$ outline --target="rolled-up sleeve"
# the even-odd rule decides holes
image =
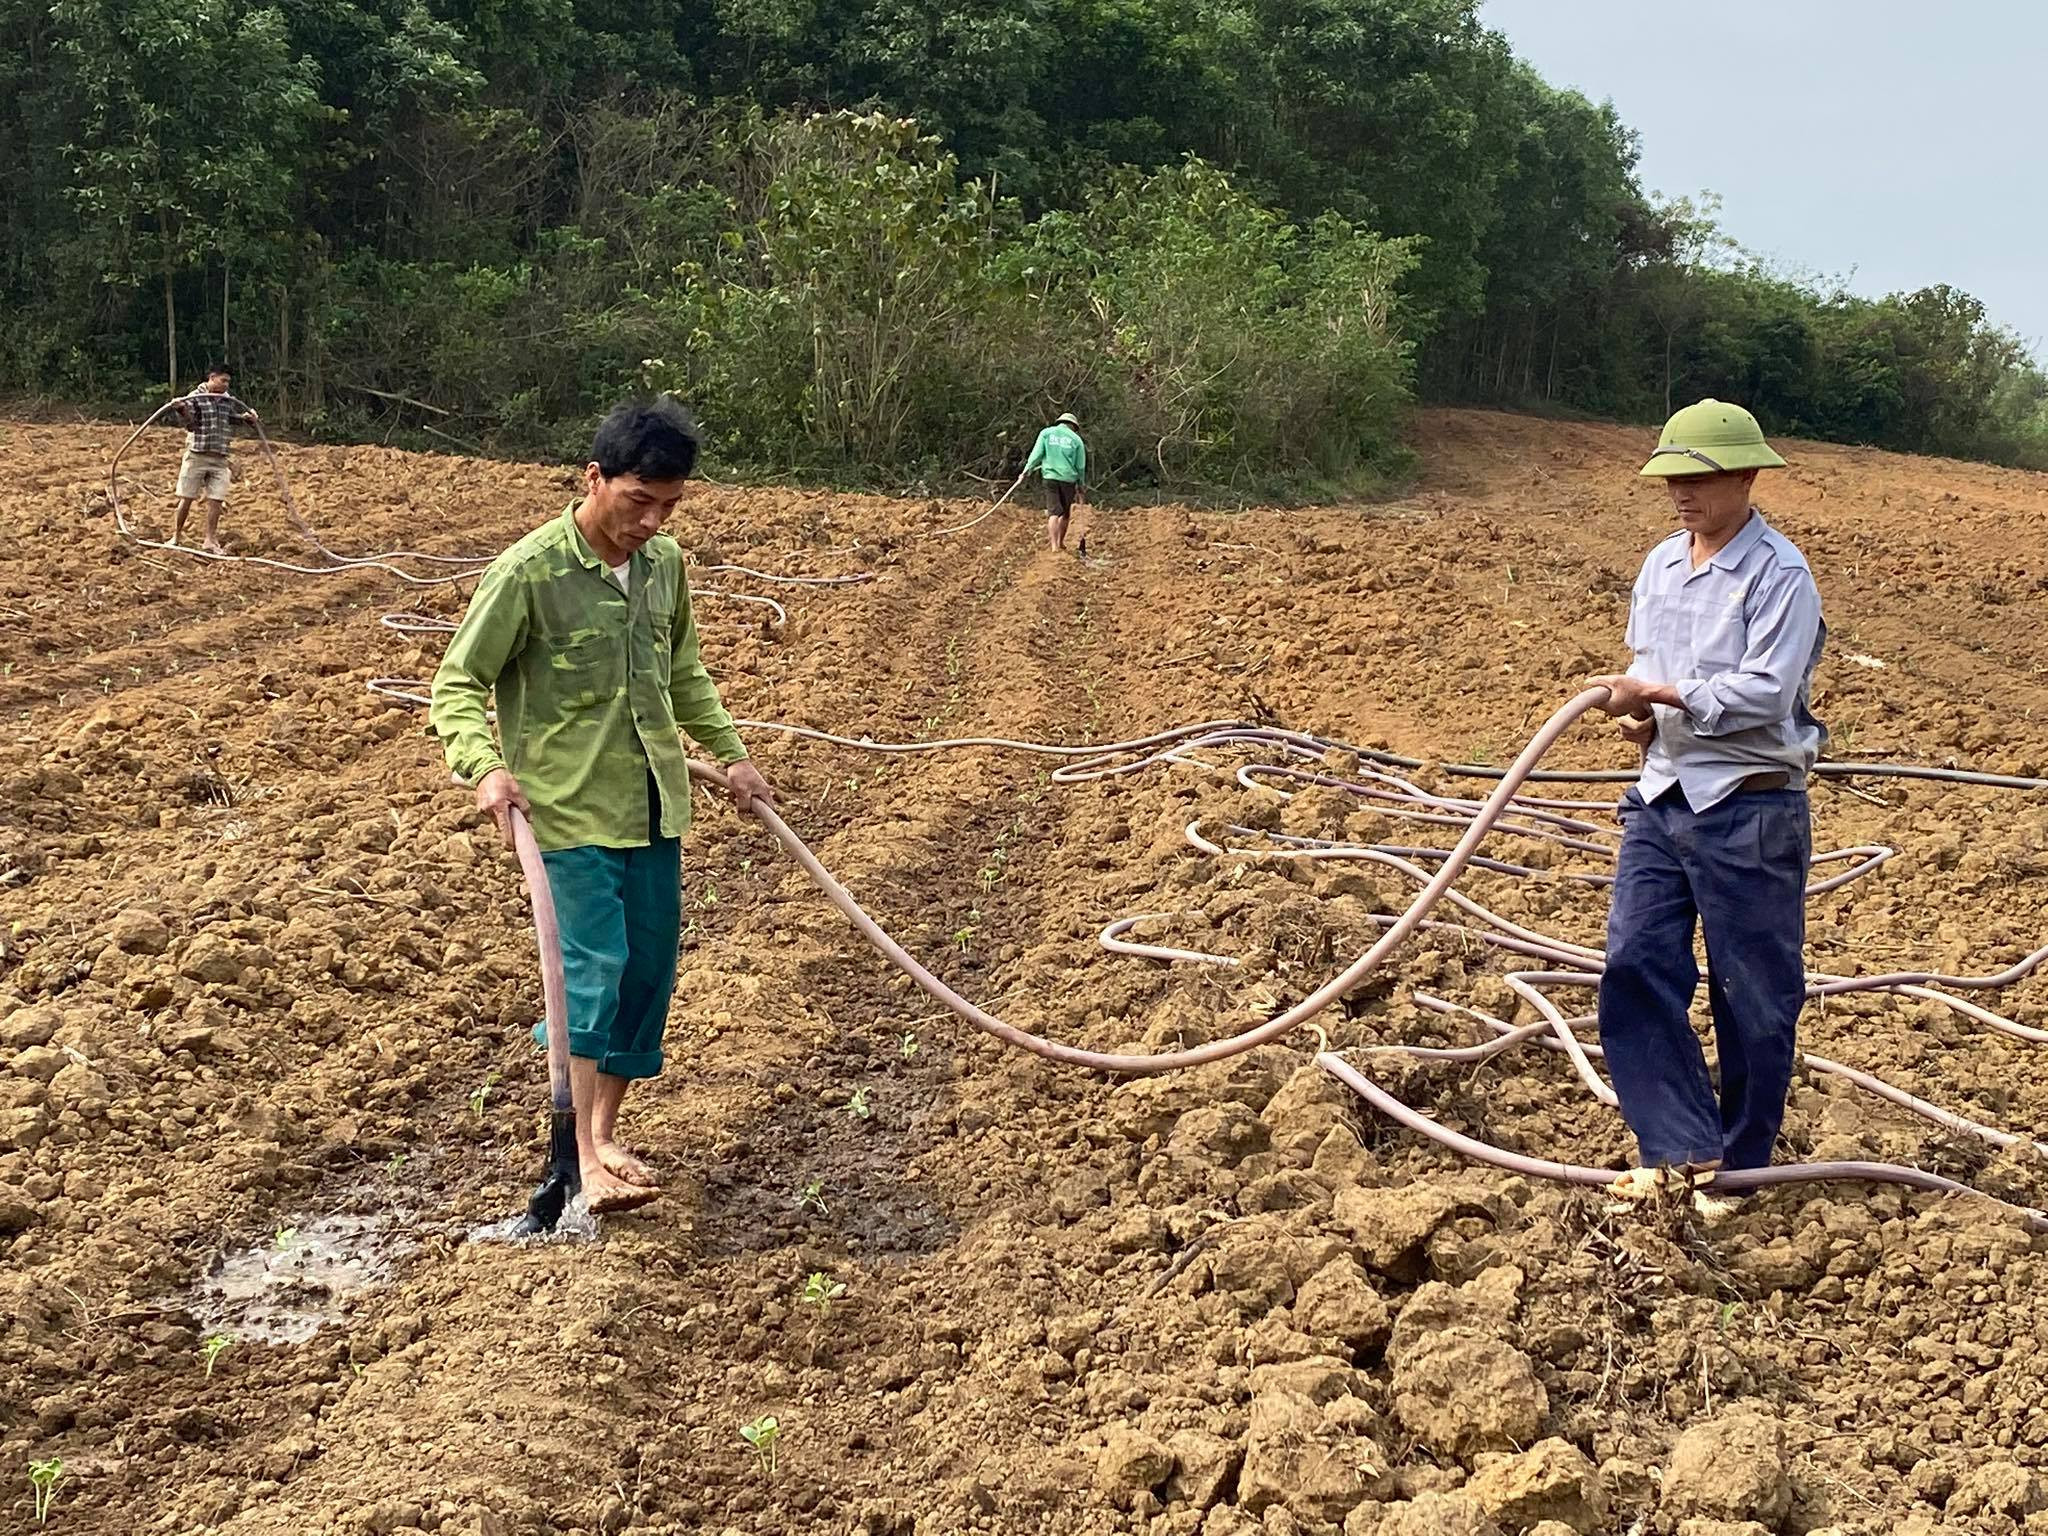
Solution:
[[[722,703],[715,685],[701,659],[699,638],[686,585],[682,592],[680,622],[675,625],[670,678],[671,703],[676,722],[692,740],[711,750],[719,764],[729,764],[748,756]]]
[[[1709,737],[1781,722],[1791,716],[1814,657],[1821,630],[1821,600],[1810,572],[1799,566],[1781,566],[1752,587],[1746,619],[1746,650],[1736,669],[1701,678],[1679,680],[1675,684],[1695,733]]]
[[[508,662],[525,646],[529,628],[527,583],[501,558],[486,573],[433,679],[429,725],[442,742],[449,769],[468,783],[507,765],[491,728],[488,711],[491,693]]]

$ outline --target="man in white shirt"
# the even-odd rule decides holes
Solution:
[[[1624,840],[1619,854],[1599,1000],[1600,1034],[1615,1088],[1646,1168],[1677,1168],[1699,1184],[1717,1170],[1768,1166],[1796,1059],[1796,1022],[1804,1000],[1804,902],[1811,841],[1806,782],[1826,735],[1810,708],[1812,678],[1826,637],[1819,595],[1806,560],[1749,501],[1758,470],[1783,465],[1748,410],[1709,399],[1674,414],[1641,475],[1664,479],[1681,529],[1651,550],[1633,591],[1626,638],[1635,656],[1627,674],[1596,677],[1627,740],[1646,749],[1640,782],[1623,798]],[[1695,921],[1704,929],[1720,1076],[1718,1098],[1688,1012],[1699,977],[1692,949]]]

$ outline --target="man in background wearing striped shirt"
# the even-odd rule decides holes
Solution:
[[[177,414],[188,435],[176,488],[177,502],[170,544],[176,546],[180,541],[193,500],[205,501],[204,549],[216,556],[227,553],[219,538],[219,523],[231,482],[229,451],[230,424],[256,422],[256,413],[228,395],[231,373],[224,364],[209,367],[206,384],[176,402]]]

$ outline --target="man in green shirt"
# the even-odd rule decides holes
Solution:
[[[618,1113],[631,1080],[657,1075],[680,938],[680,844],[692,811],[681,729],[725,763],[735,800],[743,812],[770,790],[749,761],[702,662],[679,545],[660,530],[683,496],[698,451],[695,425],[680,404],[665,398],[619,404],[600,423],[585,474],[587,496],[515,544],[489,567],[434,679],[431,721],[454,773],[476,786],[476,802],[511,843],[511,806],[527,812],[546,867],[561,929],[582,1190],[593,1213],[630,1209],[658,1198],[658,1176],[615,1138]],[[495,690],[499,731],[495,741],[485,711]]]
[[[1073,506],[1085,499],[1086,452],[1077,417],[1071,412],[1060,415],[1055,423],[1039,433],[1022,474],[1038,470],[1045,486],[1050,547],[1056,552],[1063,552]]]

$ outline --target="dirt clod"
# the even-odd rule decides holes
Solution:
[[[211,932],[203,932],[187,944],[179,957],[179,973],[194,981],[227,984],[239,981],[251,960],[244,946]]]
[[[1097,1462],[1097,1484],[1119,1502],[1127,1502],[1137,1494],[1158,1488],[1171,1476],[1178,1464],[1175,1453],[1156,1439],[1128,1425],[1114,1425],[1107,1431],[1104,1446]]]
[[[1269,1141],[1268,1129],[1251,1108],[1241,1103],[1227,1102],[1193,1108],[1179,1117],[1168,1142],[1168,1154],[1184,1160],[1210,1162],[1226,1168],[1235,1168],[1250,1155],[1265,1149]]]
[[[1391,1331],[1389,1357],[1397,1360],[1407,1349],[1454,1328],[1505,1340],[1510,1340],[1524,1274],[1517,1266],[1505,1265],[1490,1269],[1463,1285],[1454,1286],[1438,1281],[1425,1282],[1408,1296]]]
[[[55,1035],[63,1022],[62,1016],[54,1006],[17,1006],[10,1011],[0,1014],[0,1046],[17,1049],[47,1044]]]
[[[1346,1255],[1333,1261],[1312,1275],[1297,1292],[1292,1310],[1299,1326],[1313,1337],[1339,1340],[1354,1350],[1372,1350],[1385,1345],[1392,1328],[1387,1306],[1357,1262]]]
[[[1344,1524],[1344,1536],[1507,1536],[1472,1495],[1462,1492],[1423,1492],[1412,1500],[1381,1506],[1361,1505]]]
[[[2048,1490],[2041,1478],[2029,1470],[2013,1464],[1995,1462],[1972,1469],[1959,1478],[1945,1505],[1945,1514],[1956,1517],[2001,1516],[2011,1520],[2021,1520],[2048,1508]]]
[[[1735,1521],[1752,1520],[1773,1528],[1791,1508],[1792,1491],[1786,1465],[1783,1425],[1776,1417],[1740,1410],[1685,1430],[1674,1447],[1664,1479],[1659,1511],[1671,1525],[1690,1516]]]
[[[1562,1525],[1583,1536],[1602,1530],[1608,1506],[1595,1467],[1576,1447],[1558,1438],[1540,1441],[1528,1451],[1482,1466],[1467,1486],[1467,1491],[1513,1536],[1544,1524]]]
[[[1387,1188],[1347,1188],[1338,1190],[1332,1212],[1336,1221],[1349,1230],[1358,1244],[1365,1263],[1373,1272],[1400,1279],[1419,1279],[1423,1246],[1442,1224],[1448,1221],[1461,1209],[1458,1197],[1436,1185],[1411,1185]]]
[[[155,913],[141,908],[127,908],[116,915],[109,928],[109,939],[122,950],[132,954],[154,955],[163,953],[170,943],[170,932],[162,918]]]
[[[1495,1338],[1459,1328],[1421,1337],[1398,1355],[1392,1383],[1395,1415],[1407,1430],[1436,1453],[1465,1460],[1482,1451],[1510,1451],[1535,1439],[1549,1410],[1548,1396],[1527,1355]]]
[[[1175,1433],[1166,1444],[1177,1464],[1164,1492],[1169,1503],[1203,1512],[1233,1490],[1244,1457],[1241,1445],[1206,1431],[1191,1429]]]
[[[1323,1522],[1340,1521],[1365,1499],[1381,1496],[1394,1486],[1384,1451],[1372,1438],[1346,1429],[1341,1405],[1355,1399],[1337,1398],[1320,1407],[1305,1395],[1272,1389],[1253,1399],[1240,1481],[1239,1506],[1254,1514],[1281,1505],[1300,1518]]]

